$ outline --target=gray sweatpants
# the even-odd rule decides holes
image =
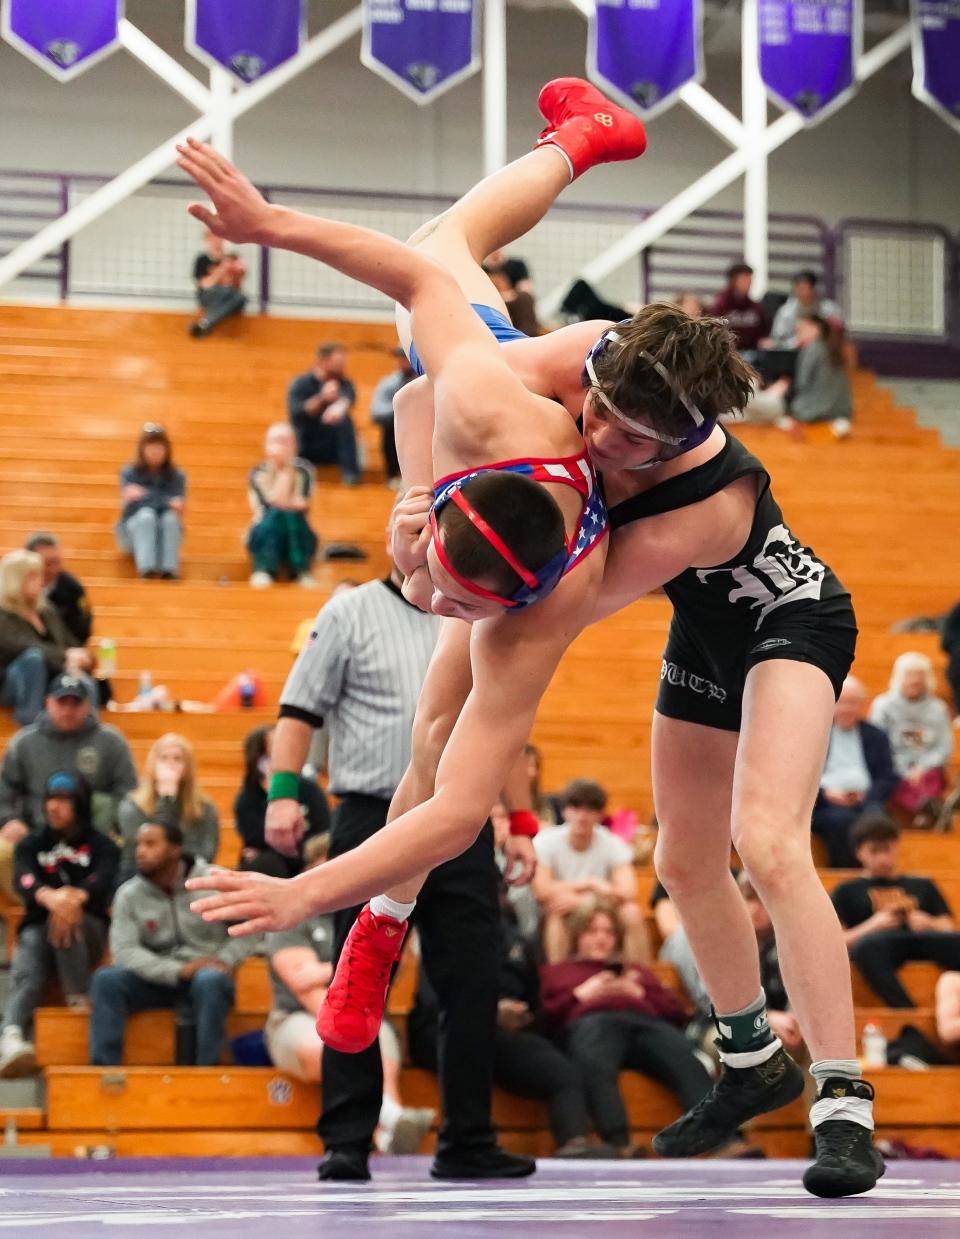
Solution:
[[[104,952],[108,931],[106,923],[100,918],[85,913],[80,933],[71,945],[63,948],[54,948],[48,941],[46,923],[31,924],[21,929],[12,964],[10,993],[2,1025],[18,1027],[27,1034],[47,983],[56,974],[65,997],[88,994],[91,976]]]
[[[119,524],[117,530],[118,542],[122,550],[132,552],[137,569],[141,575],[147,572],[178,572],[180,547],[182,539],[182,528],[179,517],[170,508],[160,513],[152,508],[141,508]]]

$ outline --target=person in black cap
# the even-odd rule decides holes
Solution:
[[[37,1067],[34,1048],[28,1038],[36,1007],[51,976],[57,975],[67,1007],[87,1008],[90,978],[103,953],[107,939],[108,909],[121,853],[113,842],[93,828],[91,817],[91,788],[74,770],[57,770],[46,780],[43,802],[43,825],[20,841],[14,853],[14,885],[26,908],[12,965],[11,991],[0,1036],[0,1077],[27,1075]]]
[[[112,726],[103,723],[94,715],[85,678],[63,673],[55,678],[47,690],[44,709],[33,724],[23,728],[10,739],[0,770],[0,890],[13,895],[10,877],[13,849],[28,833],[40,830],[45,821],[44,806],[47,780],[55,771],[75,769],[88,781],[92,794],[92,817],[97,828],[109,834],[116,830],[117,808],[122,797],[137,786],[138,779],[131,753],[124,736]]]

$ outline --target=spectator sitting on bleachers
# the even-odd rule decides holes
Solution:
[[[937,1037],[944,1048],[954,1061],[960,1062],[960,971],[948,971],[942,973],[938,979],[935,998],[935,1012]]]
[[[793,380],[782,377],[752,397],[744,412],[744,421],[772,422],[781,430],[796,431],[800,425],[827,421],[836,438],[845,438],[851,431],[852,397],[843,350],[843,335],[823,317],[812,314],[801,314],[796,322],[796,336],[799,353]]]
[[[356,400],[356,388],[346,375],[346,351],[343,344],[328,342],[318,346],[315,367],[290,381],[287,396],[288,416],[296,434],[298,455],[313,465],[335,463],[339,466],[342,482],[349,487],[360,483],[360,468],[356,432],[351,413]]]
[[[308,520],[315,478],[313,465],[296,456],[296,436],[287,423],[275,423],[268,428],[265,441],[265,459],[250,471],[247,490],[254,518],[245,543],[252,557],[253,572],[249,583],[258,588],[269,587],[284,571],[306,588],[316,588],[316,582],[309,572],[317,551],[318,539]]]
[[[730,266],[726,273],[727,283],[723,290],[716,297],[710,312],[714,316],[726,319],[736,338],[739,351],[749,360],[769,330],[769,322],[763,305],[751,298],[750,293],[753,274],[753,268],[743,261]]]
[[[535,745],[528,743],[524,749],[527,765],[532,809],[542,826],[550,827],[561,824],[563,820],[558,797],[542,791],[542,754]]]
[[[494,1044],[494,1085],[518,1096],[542,1101],[547,1107],[549,1126],[557,1147],[554,1156],[561,1158],[614,1157],[620,1151],[588,1140],[593,1129],[582,1068],[544,1035],[538,966],[534,948],[519,926],[509,895],[512,889],[501,883],[499,996]],[[421,969],[414,1008],[409,1015],[407,1027],[411,1059],[416,1066],[436,1073],[438,1051],[437,1036],[438,1012],[435,994]],[[498,824],[493,816],[496,837]]]
[[[45,601],[55,608],[67,630],[71,646],[82,647],[89,641],[93,626],[93,612],[84,587],[78,579],[64,568],[60,545],[55,535],[49,532],[38,532],[31,535],[25,543],[25,549],[38,554],[43,562],[43,594]]]
[[[378,382],[371,399],[370,412],[371,420],[380,428],[381,446],[388,486],[396,490],[402,489],[401,471],[396,446],[394,416],[394,398],[401,389],[416,376],[416,372],[411,366],[404,349],[398,345],[392,352],[397,361],[396,369]]]
[[[206,249],[197,256],[194,263],[193,276],[198,304],[202,311],[202,316],[191,323],[188,329],[191,336],[200,337],[208,335],[218,323],[231,316],[242,313],[247,300],[241,290],[246,271],[245,264],[238,254],[226,252],[223,239],[205,229],[204,238]]]
[[[46,687],[51,678],[64,669],[70,638],[60,616],[51,604],[42,600],[42,582],[43,564],[40,556],[31,551],[15,550],[4,556],[0,564],[0,705],[11,708],[16,722],[22,725],[32,724],[42,708]]]
[[[694,1106],[711,1088],[711,1077],[681,1030],[688,1016],[678,996],[663,986],[653,972],[630,958],[625,949],[625,930],[614,905],[591,901],[570,917],[571,957],[564,962],[548,964],[540,970],[543,1012],[572,1059],[581,1066],[595,1128],[604,1141],[622,1152],[630,1149],[630,1122],[619,1087],[618,1072],[630,1068],[655,1079],[675,1094],[684,1110]]]
[[[120,886],[114,899],[109,940],[112,964],[96,973],[91,987],[90,1062],[100,1067],[122,1063],[126,1019],[132,1013],[147,1009],[192,1008],[195,1035],[195,1066],[213,1066],[220,1062],[228,1013],[234,1001],[234,970],[245,958],[260,949],[261,937],[230,938],[225,923],[208,923],[191,911],[193,897],[184,885],[186,879],[206,873],[210,865],[184,852],[182,832],[176,826],[147,823],[139,829],[136,846],[137,875]]]
[[[897,784],[889,741],[882,730],[865,721],[867,693],[860,681],[850,675],[844,682],[836,704],[826,761],[812,817],[812,832],[825,840],[829,865],[835,868],[854,868],[857,862],[851,846],[850,831],[854,823],[864,812],[882,810]]]
[[[769,339],[763,345],[777,349],[795,349],[800,347],[797,335],[798,320],[801,315],[822,317],[832,324],[842,324],[842,311],[838,304],[827,298],[821,298],[817,292],[818,276],[814,271],[802,270],[794,277],[792,294],[776,312]]]
[[[876,698],[870,709],[869,720],[884,731],[890,743],[896,773],[900,778],[892,797],[892,804],[912,815],[914,827],[928,828],[935,824],[942,807],[941,798],[946,786],[946,763],[953,749],[953,737],[949,712],[945,703],[936,696],[933,666],[928,656],[908,651],[894,661],[889,690]]]
[[[960,936],[945,898],[933,879],[900,874],[898,862],[899,829],[893,821],[879,812],[862,817],[852,830],[852,842],[866,875],[837,885],[833,893],[833,902],[845,931],[845,940],[854,963],[885,1006],[906,1009],[915,1005],[897,977],[897,970],[908,961],[931,961],[951,970],[960,969]]]
[[[219,819],[216,806],[201,791],[198,785],[195,756],[190,742],[178,733],[167,733],[154,742],[147,756],[138,787],[123,798],[118,809],[118,826],[122,841],[122,857],[119,882],[125,882],[136,873],[135,855],[139,828],[146,823],[178,826],[184,837],[184,846],[190,854],[208,861],[214,861],[219,843]]]
[[[265,1040],[271,1060],[278,1069],[308,1083],[321,1082],[323,1046],[316,1033],[316,1018],[332,977],[333,921],[330,915],[318,915],[289,931],[266,934],[263,949],[269,961],[273,1005],[265,1029]],[[381,1026],[379,1039],[383,1068],[383,1098],[375,1142],[381,1153],[415,1154],[435,1117],[434,1110],[403,1107],[399,1089],[401,1058],[400,1044],[392,1027],[386,1019]],[[329,834],[313,836],[305,845],[306,869],[323,863],[329,852]]]
[[[149,421],[144,425],[138,442],[135,461],[121,469],[120,480],[122,511],[116,530],[119,548],[123,551],[132,553],[137,570],[142,577],[172,579],[178,575],[186,485],[185,474],[173,464],[171,443],[165,428]]]
[[[500,293],[507,310],[512,325],[527,336],[534,337],[542,334],[542,327],[537,317],[535,300],[531,292],[519,284],[508,260],[504,265],[493,266],[485,264],[484,268],[491,281]],[[520,283],[529,283],[528,279]]]
[[[651,957],[646,928],[641,910],[636,902],[637,891],[632,852],[628,844],[600,824],[607,802],[606,792],[598,783],[586,779],[574,779],[566,787],[560,797],[565,824],[542,832],[533,840],[539,864],[533,882],[534,893],[544,910],[544,945],[547,962],[555,963],[568,958],[571,944],[567,924],[569,916],[587,902],[600,898],[610,901],[616,906],[625,930],[627,954],[631,959],[649,961]]]
[[[50,977],[57,976],[66,1006],[86,1008],[91,974],[101,958],[107,939],[108,910],[120,853],[114,843],[92,827],[89,785],[76,772],[63,770],[53,773],[46,782],[43,826],[20,841],[14,853],[14,883],[25,910],[12,963],[11,986],[0,1037],[0,1078],[32,1073],[36,1065],[34,1048],[29,1040],[34,1014]]]
[[[273,727],[263,726],[253,730],[245,737],[243,751],[245,772],[243,783],[234,803],[235,826],[242,840],[242,850],[239,868],[263,873],[277,877],[293,877],[302,871],[304,864],[303,844],[307,839],[330,832],[330,813],[324,792],[314,780],[301,776],[299,780],[298,801],[305,820],[304,836],[295,855],[286,856],[270,847],[266,842],[265,823],[268,802],[267,795],[272,770],[271,755]]]
[[[105,833],[115,833],[117,807],[124,794],[137,785],[137,775],[128,744],[118,729],[100,722],[93,713],[86,685],[80,678],[64,674],[52,681],[45,700],[45,709],[35,723],[18,731],[8,744],[0,771],[0,890],[12,896],[11,865],[14,846],[31,831],[40,829],[44,821],[43,807],[48,778],[58,770],[77,769],[90,785],[93,795],[93,824]]]
[[[956,726],[960,721],[960,602],[958,602],[944,615],[941,631],[941,647],[949,660],[946,670],[946,676],[951,689],[956,717],[954,721]]]

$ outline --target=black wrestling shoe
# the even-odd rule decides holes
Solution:
[[[440,1180],[478,1180],[511,1179],[527,1177],[536,1171],[536,1162],[533,1158],[512,1154],[498,1147],[459,1152],[454,1151],[438,1154],[430,1168],[431,1177]]]
[[[807,1191],[819,1197],[834,1198],[863,1193],[872,1189],[885,1171],[885,1162],[873,1143],[873,1132],[855,1121],[838,1118],[825,1120],[814,1128],[815,1162],[804,1172],[803,1185]],[[818,1098],[847,1096],[873,1101],[874,1089],[867,1081],[837,1077],[826,1080],[822,1086]]]
[[[369,1170],[367,1156],[357,1148],[330,1149],[318,1166],[318,1180],[323,1181],[369,1181],[371,1177]]]
[[[691,1157],[717,1149],[730,1142],[744,1123],[757,1116],[780,1108],[799,1098],[804,1090],[804,1074],[781,1046],[766,1062],[754,1067],[734,1068],[724,1065],[719,1079],[705,1096],[683,1116],[653,1137],[653,1148],[658,1155],[671,1158]]]

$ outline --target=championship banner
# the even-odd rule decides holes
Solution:
[[[185,44],[188,51],[206,64],[224,67],[245,83],[253,82],[293,57],[301,47],[305,31],[304,0],[187,0]]]
[[[809,123],[819,122],[847,100],[856,88],[856,63],[862,48],[862,0],[759,0],[758,10],[761,77],[770,96],[784,108],[798,112]]]
[[[937,112],[946,122],[960,131],[960,0],[912,0],[913,16],[913,95]]]
[[[597,0],[594,14],[589,23],[587,62],[587,73],[591,80],[623,105],[649,119],[670,106],[683,86],[690,82],[700,82],[704,75],[702,40],[702,0]]]
[[[400,90],[417,104],[425,105],[478,70],[480,63],[478,44],[478,0],[364,0],[364,19],[361,58],[363,64]]]
[[[123,0],[3,0],[1,36],[19,51],[64,83],[92,66],[119,46],[119,23],[123,15]]]

